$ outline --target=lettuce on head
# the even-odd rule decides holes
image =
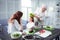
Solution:
[[[30,13],[30,17],[34,17],[34,14],[32,13]]]

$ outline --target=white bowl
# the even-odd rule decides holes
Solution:
[[[12,32],[14,33],[10,33],[12,34],[10,35],[12,39],[16,39],[21,37],[22,33],[20,32]],[[16,36],[16,34],[20,35],[18,37],[14,37],[15,34]]]

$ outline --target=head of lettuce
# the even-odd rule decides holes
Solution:
[[[35,15],[32,13],[30,13],[30,17],[34,17]]]

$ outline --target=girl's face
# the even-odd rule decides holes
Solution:
[[[32,20],[31,16],[29,19],[30,23]]]

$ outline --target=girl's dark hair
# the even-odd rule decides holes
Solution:
[[[17,20],[19,24],[21,24],[20,20],[23,14],[21,11],[17,11],[14,15],[14,19],[16,19]]]
[[[30,17],[32,18],[32,22],[34,22],[34,17]]]

